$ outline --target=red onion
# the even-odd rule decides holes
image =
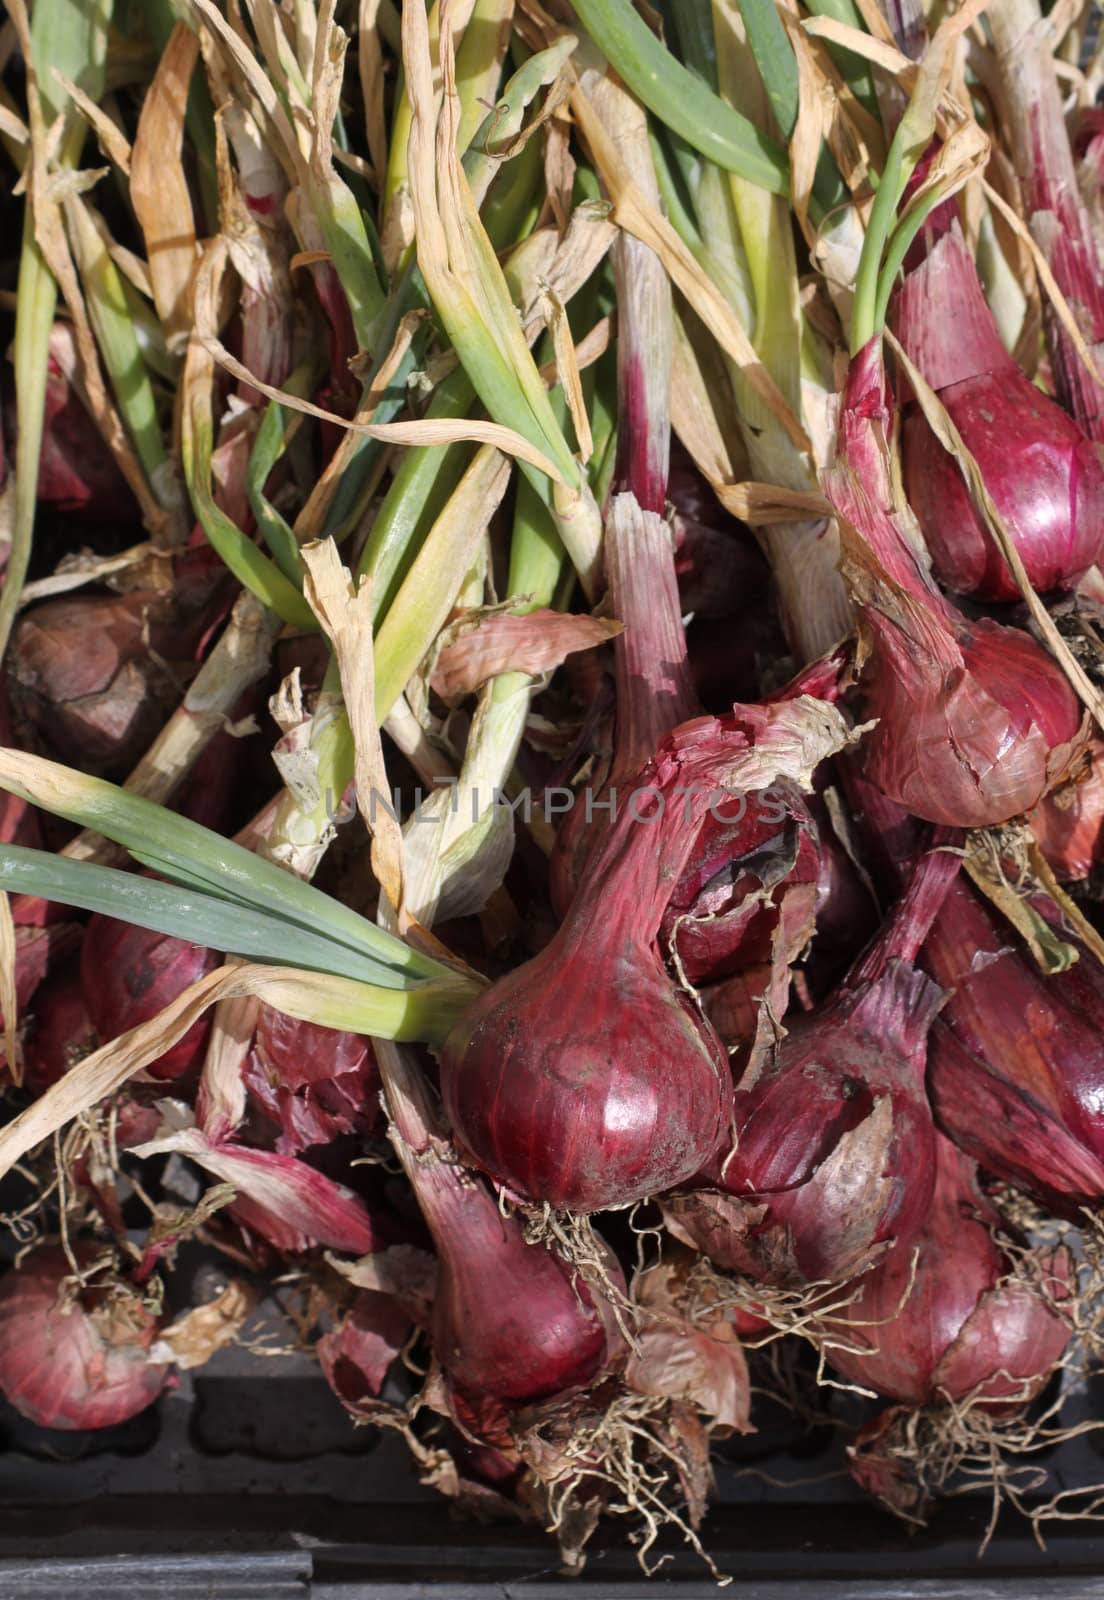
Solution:
[[[882,791],[918,816],[951,826],[989,827],[1030,809],[1071,765],[1083,736],[1081,711],[1061,669],[1028,635],[984,619],[971,621],[952,609],[922,570],[904,513],[894,511],[888,472],[889,411],[879,340],[875,336],[852,362],[841,415],[837,465],[825,476],[825,487],[843,520],[844,570],[859,610],[863,709],[878,722],[863,744],[866,774]]]
[[[815,744],[813,718],[835,730],[839,714],[821,703],[807,699],[778,706],[741,708],[724,722],[704,717],[671,733],[637,783],[642,821],[626,803],[594,856],[566,919],[543,952],[487,989],[452,1031],[441,1056],[442,1086],[447,1115],[461,1145],[498,1183],[531,1199],[586,1212],[628,1204],[683,1183],[703,1167],[720,1143],[731,1100],[731,1082],[726,1055],[713,1029],[667,975],[656,943],[667,901],[686,864],[711,800],[723,783],[757,792],[784,772],[770,755],[797,736],[807,757],[831,752],[803,744],[802,727]]]
[[[99,1037],[88,1013],[81,986],[79,957],[74,957],[48,976],[39,988],[24,1040],[24,1066],[26,1083],[37,1094],[46,1089],[99,1045]]]
[[[1056,1212],[1075,1215],[1082,1204],[1104,1197],[1104,1127],[1099,1112],[1104,1081],[1104,973],[1088,952],[1067,971],[1044,976],[1017,933],[962,879],[954,884],[924,943],[922,963],[947,992],[947,1001],[928,1039],[928,1088],[937,1122],[950,1137],[992,1173],[1041,1196]],[[854,763],[844,762],[845,779],[868,846],[891,878],[915,848],[917,824],[863,780]]]
[[[377,1045],[390,1110],[399,1136],[396,1145],[440,1258],[431,1329],[433,1346],[444,1372],[461,1392],[512,1406],[545,1401],[586,1385],[605,1367],[618,1342],[606,1306],[559,1255],[541,1245],[527,1243],[518,1217],[504,1215],[483,1181],[461,1167],[443,1139],[434,1130],[434,1120],[415,1068],[398,1048]],[[612,1262],[614,1280],[620,1280],[619,1268]]]
[[[151,657],[147,632],[151,608],[160,598],[147,590],[122,595],[76,595],[49,601],[26,614],[15,627],[6,664],[13,708],[18,723],[47,754],[100,774],[129,770],[153,741],[179,692],[165,668]]]
[[[76,369],[77,359],[74,333],[70,323],[58,323],[51,329],[43,430],[37,491],[39,503],[69,517],[78,517],[120,530],[133,530],[135,539],[141,537],[140,509],[101,433],[68,375]],[[18,427],[14,405],[7,416],[9,437],[14,439]]]
[[[732,1149],[711,1161],[704,1175],[717,1192],[674,1197],[666,1207],[676,1231],[722,1266],[771,1283],[794,1284],[845,1279],[861,1268],[885,1241],[909,1239],[918,1227],[932,1195],[934,1130],[923,1086],[927,1033],[943,995],[912,963],[958,867],[957,857],[937,852],[921,861],[909,890],[880,937],[826,1006],[814,1013],[796,1017],[770,1063],[736,1087]]]
[[[939,208],[926,227],[927,252],[898,289],[891,312],[894,329],[907,353],[939,397],[974,458],[1034,587],[1041,591],[1069,588],[1104,554],[1104,456],[1065,412],[1031,383],[1004,348],[950,202]],[[1012,573],[981,521],[955,463],[934,435],[916,401],[909,401],[903,411],[901,440],[905,489],[941,581],[954,591],[991,600],[1018,600],[1021,594]]]
[[[22,1415],[40,1426],[64,1430],[99,1429],[125,1422],[149,1406],[164,1389],[169,1367],[149,1361],[149,1354],[160,1325],[135,1294],[121,1286],[92,1285],[78,1290],[70,1303],[65,1282],[73,1270],[61,1246],[41,1246],[32,1251],[20,1266],[0,1278],[0,1391]],[[73,1248],[78,1265],[84,1270],[104,1250],[102,1245],[84,1241]]]
[[[97,914],[90,919],[82,948],[81,981],[87,1011],[102,1040],[108,1041],[155,1016],[173,999],[220,964],[218,955],[202,947]],[[166,1080],[182,1077],[201,1061],[212,1024],[209,1013],[194,1024],[175,1045],[146,1068],[152,1076]]]
[[[629,1203],[682,1182],[699,1169],[720,1140],[732,1092],[727,1057],[711,1027],[669,980],[655,944],[676,852],[632,822],[614,830],[561,928],[541,954],[491,987],[452,1031],[442,1058],[442,1084],[448,1116],[466,1151],[501,1184],[532,1199],[586,1212]]]
[[[1094,355],[1104,338],[1104,262],[1079,190],[1062,92],[1055,69],[1048,23],[1035,0],[1007,0],[986,19],[992,35],[1002,94],[1007,111],[1006,127],[1027,221],[1058,286],[1066,298],[1084,340]],[[1044,327],[1057,396],[1090,438],[1104,441],[1104,388],[1086,368],[1068,331],[1044,295]]]
[[[974,1163],[938,1134],[935,1153],[936,1183],[930,1209],[913,1241],[897,1245],[862,1281],[859,1297],[833,1317],[845,1326],[848,1341],[867,1349],[830,1349],[829,1358],[839,1373],[892,1399],[917,1406],[972,1398],[990,1407],[1024,1403],[1039,1392],[1068,1344],[1071,1328],[1046,1301],[1068,1295],[1073,1264],[1064,1248],[1038,1259],[1039,1272],[1046,1284],[1046,1294],[1025,1270],[1016,1268],[994,1241],[991,1230],[1001,1219],[977,1187]]]

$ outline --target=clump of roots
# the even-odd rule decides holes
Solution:
[[[632,1393],[613,1381],[542,1419],[519,1420],[517,1436],[520,1453],[541,1486],[551,1530],[559,1536],[567,1565],[579,1566],[578,1532],[593,1527],[600,1512],[625,1517],[634,1525],[630,1535],[643,1571],[652,1576],[668,1557],[651,1555],[663,1529],[674,1529],[695,1551],[719,1583],[728,1583],[705,1549],[698,1534],[712,1480],[709,1459],[709,1432],[695,1408],[684,1403]]]

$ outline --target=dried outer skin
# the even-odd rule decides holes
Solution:
[[[265,1006],[261,1011],[253,1047],[243,1067],[243,1078],[250,1093],[265,1115],[282,1130],[275,1148],[283,1154],[294,1154],[313,1145],[326,1144],[342,1133],[368,1133],[380,1118],[379,1075],[368,1041],[360,1036],[300,1021]]]
[[[81,984],[88,1013],[102,1040],[108,1041],[157,1015],[171,1000],[219,965],[220,957],[209,949],[96,914],[89,922],[82,947]],[[166,1080],[181,1077],[200,1064],[212,1025],[209,1013],[192,1026],[176,1044],[147,1068],[152,1076]]]
[[[173,561],[171,593],[141,588],[122,594],[76,593],[46,601],[19,618],[4,665],[12,715],[20,743],[101,776],[129,772],[144,753],[179,700],[191,666],[206,635],[227,608],[232,587],[225,569],[208,545],[178,552]]]
[[[1088,951],[1066,972],[1044,977],[1010,928],[1000,923],[967,884],[956,884],[924,947],[924,963],[950,994],[940,1025],[933,1032],[929,1064],[930,1091],[940,1123],[953,1138],[992,1171],[1034,1191],[1063,1212],[1104,1197],[1104,974]]]
[[[148,1353],[158,1333],[158,1323],[134,1296],[113,1314],[102,1293],[86,1290],[69,1316],[57,1306],[60,1283],[73,1272],[64,1250],[59,1245],[34,1249],[17,1270],[8,1271],[0,1282],[0,1389],[19,1413],[41,1426],[69,1431],[110,1427],[137,1415],[156,1399],[166,1383],[169,1367],[149,1362]],[[92,1242],[74,1246],[79,1265],[86,1265],[103,1249]]]
[[[1087,736],[1079,706],[1058,664],[1028,635],[984,619],[969,621],[944,601],[924,571],[902,512],[892,513],[886,429],[888,405],[880,354],[873,339],[852,363],[840,424],[840,453],[835,467],[825,474],[825,489],[842,517],[843,570],[859,610],[864,714],[879,720],[864,742],[865,773],[884,793],[917,816],[953,827],[991,827],[1029,810],[1063,776],[1080,753]]]
[[[718,802],[703,823],[691,853],[663,915],[660,933],[661,948],[675,948],[683,972],[692,984],[714,981],[746,967],[769,963],[772,955],[772,936],[786,906],[791,932],[787,954],[791,962],[813,935],[821,864],[816,826],[807,803],[794,785],[780,782],[765,792]]]
[[[6,669],[15,718],[40,746],[54,756],[78,761],[82,767],[97,774],[132,767],[153,741],[178,694],[164,668],[151,660],[147,636],[148,614],[159,598],[151,592],[137,591],[126,595],[60,597],[35,609],[17,623]]]
[[[319,1339],[315,1347],[323,1373],[337,1397],[355,1414],[359,1403],[379,1397],[389,1367],[404,1345],[411,1331],[412,1321],[391,1295],[378,1291],[361,1289],[352,1305],[336,1326]]]
[[[1104,456],[1068,415],[1029,381],[1003,346],[956,220],[930,247],[924,259],[909,272],[894,298],[891,317],[901,344],[941,400],[975,460],[1022,559],[1032,586],[1042,592],[1072,587],[1104,551]],[[904,408],[901,442],[905,490],[942,583],[957,592],[995,601],[1020,599],[1019,586],[977,513],[956,464],[933,433],[917,403],[910,401]]]
[[[839,1314],[849,1340],[870,1346],[863,1351],[835,1348],[828,1353],[831,1364],[843,1375],[892,1399],[919,1406],[972,1396],[985,1403],[1006,1406],[1024,1402],[1041,1388],[1068,1343],[1070,1330],[1026,1276],[1015,1275],[989,1231],[1000,1219],[977,1187],[974,1163],[945,1138],[937,1135],[935,1192],[923,1224],[910,1243],[898,1244],[864,1277],[860,1296]],[[1071,1266],[1067,1251],[1060,1250],[1039,1262],[1057,1300],[1067,1291]]]
[[[1097,736],[1091,741],[1084,764],[1071,775],[1070,781],[1047,794],[1029,815],[1028,822],[1045,859],[1060,881],[1078,881],[1086,878],[1104,861],[1104,740]]]

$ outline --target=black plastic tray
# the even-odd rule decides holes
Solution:
[[[672,1538],[650,1554],[667,1558],[653,1579],[642,1576],[624,1522],[614,1521],[595,1538],[582,1577],[562,1577],[552,1541],[537,1528],[461,1522],[435,1493],[419,1485],[399,1438],[352,1426],[308,1358],[266,1358],[236,1348],[190,1376],[142,1418],[108,1436],[47,1436],[0,1412],[7,1447],[0,1455],[0,1600],[49,1595],[56,1600],[170,1600],[387,1600],[574,1595],[614,1600],[653,1593],[674,1600],[719,1594],[697,1556]],[[990,1509],[984,1499],[951,1500],[935,1513],[928,1528],[913,1532],[866,1502],[840,1470],[839,1441],[798,1442],[758,1457],[752,1440],[717,1463],[718,1497],[701,1537],[743,1600],[896,1600],[925,1596],[985,1600],[1104,1600],[1104,1536],[1091,1524],[1056,1524],[1041,1550],[1025,1524],[1006,1512],[983,1560],[977,1554]],[[1054,1451],[1047,1463],[1054,1488],[1104,1480],[1104,1448],[1091,1435]]]

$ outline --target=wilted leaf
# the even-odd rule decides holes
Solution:
[[[536,678],[557,668],[569,654],[605,643],[623,631],[623,625],[615,620],[541,609],[520,617],[503,611],[469,613],[445,629],[430,680],[433,690],[447,701],[472,693],[501,673],[517,671]]]

